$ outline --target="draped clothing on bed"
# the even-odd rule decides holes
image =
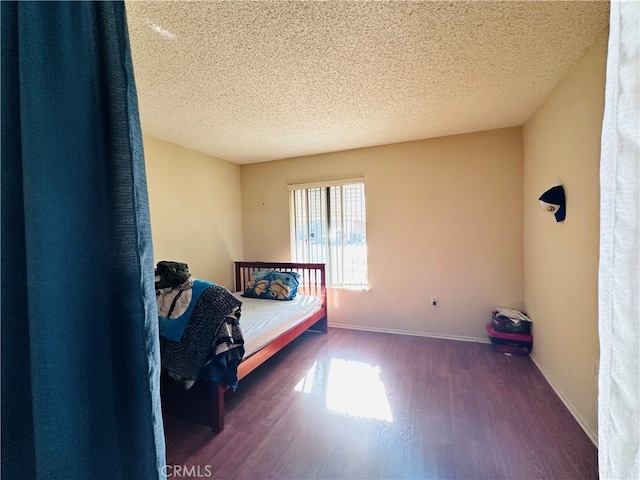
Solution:
[[[161,358],[162,366],[171,377],[182,383],[189,389],[201,374],[209,380],[218,383],[224,382],[234,389],[238,386],[237,368],[244,355],[244,341],[239,322],[241,314],[242,301],[230,293],[225,287],[196,279],[193,283],[190,301],[185,311],[165,317],[159,316],[161,339]],[[176,295],[182,292],[177,287],[167,289],[159,289],[157,293],[158,302],[167,303],[167,296]]]

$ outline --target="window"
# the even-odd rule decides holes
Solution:
[[[367,256],[365,190],[364,178],[337,181],[294,185],[289,185],[291,213],[291,255],[294,262],[326,263],[328,285],[336,287],[363,287],[367,285]]]

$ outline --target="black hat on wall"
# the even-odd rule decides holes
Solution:
[[[563,186],[557,185],[544,192],[539,198],[540,205],[542,209],[548,212],[553,212],[557,222],[561,222],[565,220],[566,214],[566,207],[565,194]]]

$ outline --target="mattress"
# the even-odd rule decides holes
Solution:
[[[245,359],[268,344],[274,339],[308,318],[321,309],[323,303],[319,297],[306,295],[297,295],[293,301],[280,301],[265,299],[248,298],[242,297],[240,291],[233,294],[242,301],[240,323],[241,330],[244,338]]]

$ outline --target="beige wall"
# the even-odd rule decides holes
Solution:
[[[596,371],[598,358],[597,289],[599,234],[599,164],[601,125],[603,110],[607,37],[605,32],[548,97],[523,128],[524,152],[524,272],[525,307],[534,322],[534,349],[532,357],[548,380],[594,441],[597,428],[597,384]],[[537,198],[555,184],[564,184],[567,200],[567,216],[564,222],[556,223],[554,217],[539,208]]]
[[[290,260],[288,184],[364,175],[366,181],[370,291],[329,291],[329,323],[375,330],[434,335],[444,337],[486,339],[485,325],[492,309],[499,305],[521,308],[523,299],[522,210],[522,140],[520,127],[286,160],[242,166],[243,223],[245,260]],[[438,307],[429,306],[432,294],[440,298]]]
[[[194,277],[209,280],[231,289],[233,280],[233,261],[243,257],[241,210],[240,166],[149,136],[144,136],[144,144],[155,262],[162,260],[173,260],[187,263]]]

